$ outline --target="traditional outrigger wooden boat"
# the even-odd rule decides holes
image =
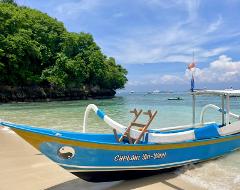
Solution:
[[[158,170],[167,168],[171,168],[204,161],[218,157],[240,148],[240,116],[230,112],[230,105],[229,101],[231,96],[240,96],[240,90],[225,91],[213,90],[206,90],[192,92],[193,104],[193,117],[191,125],[156,129],[147,129],[157,113],[157,112],[139,110],[133,109],[134,118],[128,127],[120,124],[110,118],[102,111],[92,104],[88,105],[85,112],[83,127],[83,132],[72,132],[40,128],[1,121],[0,125],[10,128],[20,136],[52,160],[69,171],[79,176],[86,174],[90,176],[96,174],[109,172]],[[86,133],[88,113],[92,110],[107,124],[113,128],[113,134],[98,134]],[[220,96],[222,100],[222,108],[212,104],[205,105],[201,112],[199,124],[195,122],[195,100],[197,95],[211,95]],[[206,124],[204,121],[204,112],[210,108],[215,109],[222,113],[222,123],[211,122]],[[142,113],[149,117],[148,123],[144,124],[138,123],[137,121]],[[234,118],[239,121],[230,123],[230,117]]]

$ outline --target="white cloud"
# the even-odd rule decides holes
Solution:
[[[186,1],[182,1],[186,3],[188,10],[189,15],[189,19],[188,21],[190,22],[195,20],[196,18],[197,20],[198,14],[198,10],[200,3],[200,1],[198,0],[184,0]]]
[[[205,31],[201,29],[196,33],[189,29],[183,28],[180,26],[175,26],[159,33],[156,31],[148,32],[147,29],[143,30],[146,33],[142,34],[138,34],[136,33],[134,37],[125,36],[124,39],[109,39],[107,43],[103,44],[106,54],[110,55],[116,58],[118,62],[127,64],[132,63],[147,63],[170,62],[176,62],[189,63],[192,59],[192,51],[195,50],[196,59],[200,62],[205,61],[211,57],[217,56],[227,51],[231,48],[227,46],[222,47],[218,47],[210,49],[201,48],[201,46],[211,41],[221,37],[216,36],[210,37],[204,35]],[[198,36],[200,32],[202,35]]]
[[[200,3],[200,1],[198,0],[170,0],[166,1],[162,0],[145,0],[144,2],[146,5],[154,8],[159,7],[166,9],[177,8],[181,9],[185,9],[187,11],[188,15],[188,17],[187,22],[188,22],[192,21],[198,17],[198,10]]]
[[[210,63],[209,63],[208,67],[202,68],[195,68],[194,73],[196,83],[206,84],[227,83],[232,83],[236,82],[240,80],[240,61],[234,61],[229,57],[225,55],[221,55],[218,59]],[[138,80],[131,80],[128,82],[128,86],[132,86],[153,85],[157,85],[155,86],[164,85],[170,85],[174,84],[179,85],[184,84],[188,84],[192,74],[187,68],[184,76],[172,74],[159,75],[153,74],[155,75],[147,75],[138,77]]]
[[[228,57],[225,55],[221,55],[218,60],[214,61],[210,63],[210,67],[212,70],[216,70],[226,72],[234,72],[236,71],[240,73],[240,61],[233,61],[232,58]]]
[[[231,48],[229,47],[218,47],[220,48],[215,48],[207,51],[205,50],[206,51],[202,50],[203,51],[199,50],[198,53],[200,53],[200,56],[203,57],[207,58],[211,57],[216,56],[224,52],[225,52]]]
[[[77,1],[62,1],[65,3],[57,3],[52,15],[64,21],[74,20],[74,24],[71,23],[71,26],[75,26],[72,32],[77,30],[89,32],[94,34],[95,39],[106,55],[115,57],[118,63],[123,64],[140,63],[176,62],[189,63],[192,59],[192,51],[195,50],[196,58],[198,62],[203,62],[232,50],[232,45],[233,41],[226,40],[239,37],[239,29],[235,25],[230,27],[225,12],[217,12],[213,11],[207,15],[203,11],[207,3],[199,0],[147,0],[130,2],[121,0],[116,1],[104,0],[79,0]],[[228,41],[219,47],[218,42]],[[124,7],[129,5],[129,10]]]
[[[216,31],[220,26],[223,22],[223,20],[222,16],[219,15],[218,20],[217,21],[210,24],[207,30],[207,33],[210,33]]]
[[[198,18],[198,9],[200,5],[200,2],[191,0],[187,1],[173,1],[176,3],[167,3],[164,1],[150,0],[148,4],[161,7],[161,8],[170,9],[174,6],[186,12],[188,16],[186,18],[180,17],[178,21],[173,23],[168,23],[168,27],[162,27],[157,24],[154,26],[145,26],[137,29],[131,28],[131,30],[126,29],[125,33],[122,37],[114,38],[108,37],[101,43],[106,54],[110,55],[116,58],[119,63],[129,64],[130,63],[147,63],[170,62],[180,62],[187,63],[192,60],[192,51],[195,50],[196,56],[198,61],[206,61],[207,58],[217,56],[227,51],[231,48],[227,46],[222,47],[202,48],[207,44],[212,43],[210,42],[220,40],[227,37],[230,37],[236,34],[226,35],[225,31],[220,34],[214,34],[221,26],[222,28],[223,19],[221,15],[219,15],[217,20],[210,23]]]
[[[91,11],[100,5],[101,1],[100,3],[101,0],[82,0],[73,2],[70,1],[66,3],[59,4],[55,9],[56,13],[61,17],[62,16],[66,17],[70,17],[78,15],[82,12]]]
[[[164,84],[164,85],[179,84],[185,84],[186,82],[185,78],[183,77],[182,77],[176,75],[166,74],[164,75],[150,75],[142,76],[140,79],[136,80],[130,80],[127,85],[130,86],[135,86],[150,85],[154,85],[158,86]]]
[[[179,84],[185,83],[184,79],[178,76],[174,75],[163,75],[158,82],[161,84],[177,84],[181,83]]]
[[[183,0],[169,1],[149,0],[144,2],[149,6],[155,7],[157,9],[159,6],[159,11],[166,9],[170,12],[176,9],[186,13],[175,18],[174,22],[168,21],[167,26],[162,26],[157,23],[153,26],[142,26],[139,28],[134,28],[134,26],[130,29],[127,28],[123,36],[113,37],[106,37],[106,39],[100,40],[105,53],[114,57],[120,63],[127,64],[169,62],[176,62],[189,63],[192,59],[192,51],[195,50],[195,55],[198,62],[206,62],[209,58],[213,58],[229,51],[233,48],[228,42],[223,45],[211,45],[209,49],[209,44],[217,44],[216,42],[230,39],[234,36],[240,34],[230,28],[225,28],[223,15],[217,14],[211,22],[209,18],[200,17],[199,13],[200,1],[187,0],[181,1]]]
[[[202,68],[203,69],[196,68],[195,72],[195,76],[196,80],[202,83],[217,83],[236,82],[240,80],[240,61],[233,61],[232,58],[229,57],[225,55],[221,55],[217,60],[210,63],[209,66],[210,67]],[[190,70],[186,70],[185,75],[186,78],[190,79],[191,75],[192,74],[188,71]]]

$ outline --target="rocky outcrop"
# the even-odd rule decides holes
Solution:
[[[0,86],[0,102],[24,102],[41,101],[62,100],[75,100],[90,99],[90,98],[94,99],[111,98],[115,95],[115,91],[110,89],[101,89],[98,87],[86,88],[82,89],[76,88],[66,89],[62,89],[50,87],[20,87],[4,86]]]

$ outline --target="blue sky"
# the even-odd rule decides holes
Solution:
[[[189,79],[190,75],[186,68],[188,63],[192,62],[192,52],[195,51],[195,57],[197,64],[197,68],[195,72],[196,78],[196,87],[201,88],[205,87],[222,89],[231,87],[240,88],[240,26],[239,22],[240,18],[240,1],[236,0],[144,0],[43,0],[39,1],[31,0],[17,0],[17,3],[38,9],[63,22],[68,31],[77,32],[86,32],[91,33],[106,55],[114,57],[118,63],[124,66],[129,72],[128,77],[129,81],[126,86],[126,90],[147,91],[156,89],[161,90],[185,90],[189,89]]]

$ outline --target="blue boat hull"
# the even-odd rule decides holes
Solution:
[[[176,167],[184,165],[191,163],[195,163],[218,157],[231,152],[239,148],[240,146],[240,138],[236,138],[238,139],[215,143],[213,140],[204,141],[210,143],[205,145],[186,147],[185,148],[179,147],[167,148],[165,149],[160,146],[158,151],[158,145],[152,150],[109,150],[98,148],[90,148],[78,146],[72,146],[67,144],[63,144],[52,142],[45,142],[40,145],[40,151],[54,161],[66,169],[70,170],[72,172],[80,172],[103,171],[113,171],[136,170],[156,170],[166,168]],[[69,159],[64,159],[56,153],[63,147],[68,147],[68,146],[73,148],[75,152],[73,157]],[[125,145],[135,147],[136,145],[129,145]],[[184,145],[188,146],[188,142]],[[151,145],[152,149],[155,145]],[[149,145],[143,145],[146,147]]]
[[[157,170],[177,167],[192,163],[196,163],[219,157],[225,154],[232,152],[240,147],[240,133],[223,137],[177,143],[155,144],[139,144],[117,143],[113,134],[93,134],[70,132],[36,128],[28,126],[5,123],[2,123],[3,126],[8,126],[23,138],[52,160],[69,171],[77,175],[83,173],[88,174],[92,174],[100,172],[106,173],[109,172],[144,171]]]

